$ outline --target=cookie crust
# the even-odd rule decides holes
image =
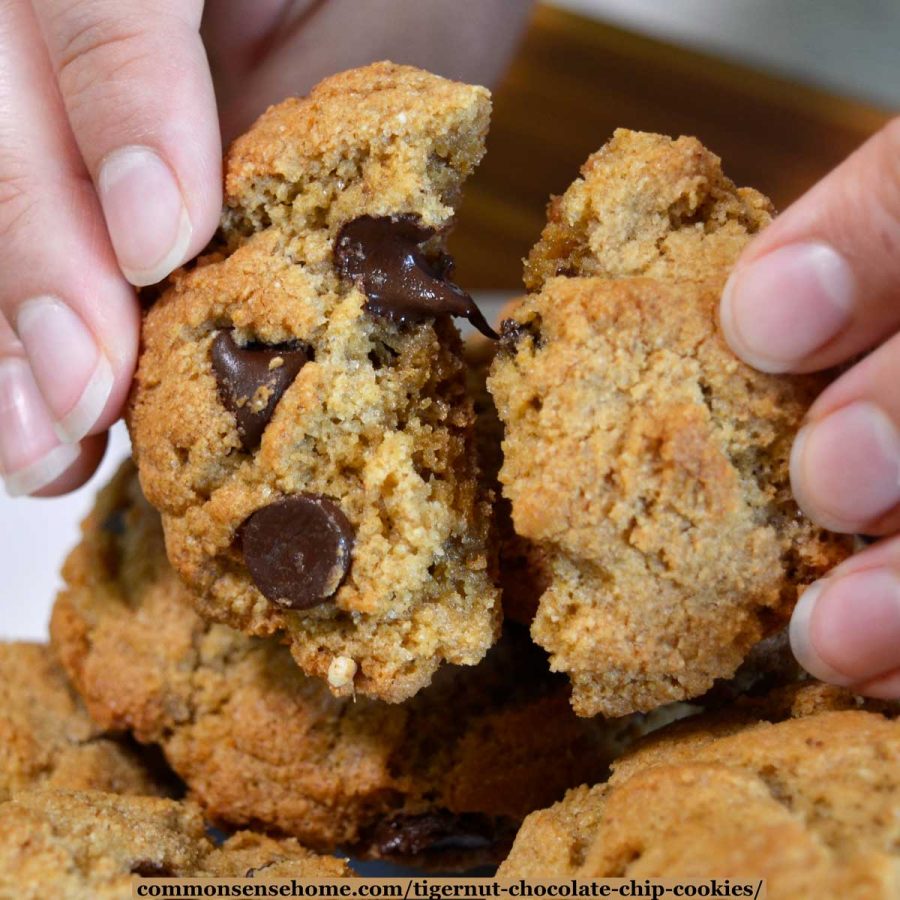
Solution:
[[[740,721],[715,715],[676,723],[616,762],[609,783],[572,790],[561,803],[528,817],[498,877],[625,877],[744,877],[765,878],[771,895],[785,898],[822,897],[887,898],[896,895],[898,819],[900,790],[896,761],[900,752],[900,721],[866,708],[845,691],[811,685],[792,689],[760,709],[744,711]]]
[[[167,778],[144,758],[137,747],[108,734],[91,720],[49,647],[34,643],[0,643],[0,803],[25,791],[41,788],[93,789],[126,794],[166,794],[172,787]]]
[[[239,832],[217,847],[207,835],[199,809],[192,804],[159,798],[117,795],[98,791],[53,790],[30,791],[0,805],[0,891],[3,895],[39,900],[49,896],[89,900],[132,896],[132,875],[151,877],[249,877],[264,871],[267,877],[346,877],[353,874],[342,859],[316,856],[292,839],[276,839],[250,832]]]
[[[127,463],[84,524],[84,538],[65,564],[67,586],[58,599],[51,621],[52,641],[93,717],[105,727],[132,732],[142,742],[158,744],[195,799],[214,820],[235,826],[257,825],[294,836],[315,849],[349,848],[357,855],[388,858],[442,867],[480,864],[501,859],[521,818],[576,784],[602,776],[611,758],[640,731],[640,720],[613,723],[579,720],[569,708],[566,680],[549,672],[545,656],[523,635],[507,634],[478,667],[446,668],[428,689],[400,706],[362,698],[335,698],[320,680],[302,675],[286,647],[273,638],[255,638],[201,619],[166,559],[158,516],[142,497],[132,468]]]
[[[532,627],[535,640],[551,653],[552,665],[572,678],[574,707],[582,715],[620,715],[703,694],[717,678],[730,678],[753,645],[785,624],[799,591],[851,552],[852,539],[823,532],[802,516],[789,490],[790,444],[810,403],[830,376],[771,376],[756,372],[733,357],[716,322],[718,301],[730,268],[749,238],[770,220],[768,201],[755,191],[735,188],[722,174],[719,160],[696,141],[621,131],[584,166],[582,178],[551,205],[549,225],[528,260],[527,281],[536,290],[514,309],[488,383],[505,426],[501,479],[517,532],[543,549],[551,576]]]
[[[225,208],[217,243],[195,266],[175,274],[144,319],[142,351],[127,417],[144,491],[163,516],[169,559],[196,595],[197,608],[206,617],[255,635],[285,633],[302,671],[327,680],[332,667],[355,668],[353,678],[328,682],[337,695],[363,694],[398,703],[424,687],[442,662],[475,665],[497,637],[501,613],[497,593],[488,576],[488,510],[474,458],[474,414],[466,390],[459,334],[447,317],[402,323],[372,313],[359,286],[339,276],[333,246],[343,225],[362,216],[410,216],[437,233],[424,249],[437,259],[464,179],[481,159],[490,106],[487,90],[448,81],[412,68],[379,63],[325,80],[306,98],[289,100],[269,110],[227,154]],[[258,509],[298,493],[312,493],[338,505],[355,533],[349,570],[334,595],[310,609],[288,609],[263,594],[247,569],[240,528]],[[210,357],[215,339],[227,331],[238,346],[300,346],[308,360],[275,404],[255,447],[248,447],[235,414],[223,400]],[[264,410],[272,392],[262,388],[245,402]]]

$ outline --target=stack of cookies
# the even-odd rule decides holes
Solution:
[[[773,215],[765,196],[731,184],[716,157],[695,140],[619,131],[550,207],[547,226],[526,262],[526,295],[494,330],[454,278],[445,243],[464,181],[482,157],[490,110],[489,93],[411,68],[381,63],[328,78],[309,95],[274,106],[228,152],[221,228],[203,255],[146,294],[141,356],[127,415],[135,455],[101,493],[66,567],[51,625],[52,647],[3,647],[1,870],[20,886],[64,877],[68,897],[124,892],[131,874],[341,875],[350,872],[334,852],[445,871],[499,864],[507,877],[748,876],[768,879],[770,897],[890,897],[900,890],[900,728],[891,709],[803,679],[780,635],[800,591],[853,549],[847,538],[823,532],[803,517],[789,492],[788,461],[792,436],[827,376],[770,376],[753,371],[731,355],[716,325],[717,298],[742,248]],[[465,318],[482,334],[464,344],[452,319]],[[83,851],[100,821],[101,847]]]

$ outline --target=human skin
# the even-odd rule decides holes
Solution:
[[[222,144],[241,132],[271,103],[306,92],[323,76],[381,58],[414,64],[456,79],[491,84],[503,70],[531,6],[528,0],[295,0],[209,0],[118,0],[0,0],[0,349],[0,468],[8,493],[52,496],[72,490],[87,479],[102,458],[108,428],[120,415],[135,367],[140,315],[134,287],[157,282],[205,247],[217,226],[222,199]]]
[[[814,521],[834,531],[875,536],[878,541],[838,566],[804,593],[791,618],[791,643],[800,662],[813,675],[875,697],[900,698],[900,391],[900,141],[900,121],[897,117],[782,214],[744,251],[725,289],[720,309],[722,328],[733,350],[747,362],[766,372],[810,372],[845,363],[862,355],[816,399],[794,443],[791,464],[792,487],[799,504]]]

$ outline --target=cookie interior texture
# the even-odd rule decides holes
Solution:
[[[427,684],[442,661],[470,665],[480,660],[499,632],[498,594],[488,576],[487,526],[489,513],[474,461],[472,403],[467,396],[459,333],[447,316],[402,322],[371,312],[359,283],[339,276],[333,246],[343,226],[362,217],[409,217],[436,234],[421,250],[444,273],[443,242],[462,184],[482,156],[491,102],[487,90],[445,80],[412,68],[380,63],[328,78],[306,98],[287,100],[266,113],[227,153],[225,210],[214,249],[189,269],[176,274],[145,317],[141,358],[127,418],[146,496],[162,512],[170,560],[194,592],[202,615],[252,634],[286,633],[296,662],[308,674],[328,678],[335,694],[361,693],[398,703]],[[246,565],[240,527],[257,510],[303,492],[336,502],[354,530],[352,560],[327,583],[340,588],[308,609],[288,609],[260,592]],[[209,354],[224,331],[238,347],[301,347],[304,359],[290,385],[263,383],[250,397],[234,397],[233,384],[218,385]],[[242,401],[267,419],[258,435],[239,425],[235,410]],[[280,563],[295,565],[288,547]]]
[[[517,532],[541,548],[549,580],[531,630],[535,640],[551,653],[552,666],[572,678],[574,707],[581,715],[619,715],[702,694],[717,679],[731,676],[754,643],[784,624],[800,590],[850,552],[851,540],[818,530],[801,514],[790,493],[788,467],[791,442],[804,413],[829,376],[770,376],[754,371],[733,357],[717,327],[717,305],[725,280],[742,247],[772,218],[769,201],[755,190],[737,188],[722,174],[720,160],[693,138],[672,139],[622,130],[582,168],[582,177],[550,205],[548,224],[526,263],[526,282],[533,292],[519,304],[503,328],[504,338],[488,383],[506,430],[500,476]]]
[[[665,877],[670,878],[765,878],[770,897],[890,898],[900,889],[900,859],[898,855],[900,796],[900,725],[895,704],[870,712],[846,692],[813,684],[794,688],[753,709],[680,722],[660,732],[615,763],[609,783],[573,789],[562,802],[528,817],[498,875],[507,878]]]
[[[250,832],[239,832],[217,847],[208,837],[200,810],[192,804],[154,797],[124,796],[92,790],[43,789],[24,793],[0,805],[0,895],[39,900],[50,897],[82,898],[86,899],[131,897],[131,878],[136,874],[148,877],[250,877],[264,872],[266,877],[345,877],[353,874],[344,861],[331,857],[320,857],[302,847],[293,839],[277,839]]]
[[[105,734],[89,717],[77,694],[67,681],[64,672],[46,645],[22,643],[0,643],[0,803],[25,791],[41,788],[93,789],[125,794],[167,794],[173,787],[172,780],[137,746]]]
[[[54,645],[93,718],[104,728],[132,732],[140,741],[160,744],[168,761],[212,820],[233,826],[256,825],[298,837],[304,844],[324,850],[342,846],[358,855],[416,862],[446,868],[501,860],[525,814],[559,798],[570,786],[604,777],[610,759],[643,728],[641,718],[611,723],[577,718],[569,707],[566,680],[549,672],[546,657],[523,632],[507,634],[478,667],[445,667],[431,686],[404,704],[334,697],[321,680],[304,676],[292,661],[289,649],[274,638],[252,637],[200,617],[167,560],[158,515],[142,497],[132,465],[126,464],[85,522],[83,539],[64,565],[67,586],[57,601],[50,626]]]

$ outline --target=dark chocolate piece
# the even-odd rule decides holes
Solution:
[[[448,315],[467,318],[476,329],[489,337],[498,338],[470,296],[450,280],[453,266],[452,258],[444,252],[432,259],[426,257],[419,246],[434,236],[437,231],[423,226],[415,216],[377,217],[365,215],[346,223],[339,232],[334,245],[334,257],[340,275],[357,283],[368,298],[366,308],[375,315],[401,322],[432,316]]]
[[[148,859],[144,859],[135,861],[130,870],[131,874],[146,878],[172,877],[175,873],[166,865],[157,861]]]
[[[279,401],[300,370],[310,359],[309,351],[297,343],[273,345],[252,343],[242,347],[235,342],[230,331],[221,331],[212,343],[211,357],[220,398],[228,410],[234,414],[243,449],[249,453],[258,447],[263,433]],[[266,394],[257,395],[261,388]]]
[[[486,816],[479,814],[455,814],[448,811],[438,811],[416,815],[399,815],[378,824],[372,835],[372,842],[379,856],[389,858],[393,857],[408,858],[424,853],[432,854],[444,852],[483,850],[491,847],[496,839],[494,823]]]
[[[283,606],[294,609],[308,609],[324,603],[335,594],[350,568],[355,530],[334,500],[314,494],[298,494],[273,503],[254,512],[242,526],[241,533],[244,558],[254,583],[267,598]]]
[[[528,329],[522,324],[513,319],[504,319],[500,324],[500,341],[504,347],[513,347],[528,333]]]
[[[119,537],[125,534],[126,529],[125,516],[125,509],[118,507],[108,514],[101,523],[101,529],[107,533]]]

